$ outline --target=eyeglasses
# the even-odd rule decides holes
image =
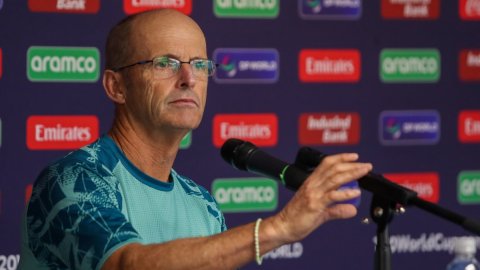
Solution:
[[[174,76],[180,69],[182,64],[190,64],[192,68],[193,75],[200,79],[205,79],[210,76],[214,75],[217,65],[214,61],[207,59],[195,59],[187,61],[181,61],[177,59],[166,56],[159,56],[161,57],[156,57],[151,60],[147,60],[141,61],[128,65],[120,67],[114,68],[113,67],[112,71],[117,72],[127,68],[132,67],[136,65],[141,65],[145,64],[152,63],[154,70],[154,74],[155,78],[162,79],[166,79]]]

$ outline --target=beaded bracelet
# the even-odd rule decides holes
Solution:
[[[262,264],[263,256],[260,256],[260,252],[259,235],[259,230],[260,224],[262,220],[261,218],[258,218],[256,222],[254,232],[255,258],[258,265],[260,265]]]

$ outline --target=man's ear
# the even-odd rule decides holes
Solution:
[[[125,83],[122,78],[120,74],[111,70],[105,70],[103,76],[103,85],[107,96],[114,102],[118,104],[124,104],[125,102],[125,89],[126,91]]]

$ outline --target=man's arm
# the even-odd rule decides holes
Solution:
[[[277,214],[264,220],[261,224],[259,232],[260,253],[264,254],[269,251],[284,244],[300,240],[304,238],[322,224],[330,220],[354,217],[356,213],[355,206],[348,204],[334,204],[334,203],[354,198],[360,195],[360,191],[351,189],[337,190],[343,184],[362,177],[372,168],[371,164],[354,162],[359,157],[355,154],[340,154],[327,157],[315,170],[296,193],[290,202]],[[213,236],[181,239],[159,244],[142,245],[136,243],[127,245],[117,250],[108,258],[103,266],[102,270],[117,269],[232,269],[240,267],[255,259],[254,240],[254,223],[250,223]]]

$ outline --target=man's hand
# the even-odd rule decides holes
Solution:
[[[338,190],[339,187],[344,184],[360,178],[368,173],[372,168],[371,163],[361,163],[355,162],[359,155],[352,153],[327,156],[306,180],[291,200],[280,213],[273,217],[274,229],[283,243],[297,241],[304,238],[319,226],[329,220],[350,218],[356,215],[356,208],[350,204],[336,204],[334,203],[352,199],[360,195],[360,189],[346,189]]]

